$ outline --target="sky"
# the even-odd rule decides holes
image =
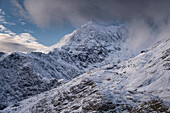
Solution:
[[[42,27],[39,26],[33,22],[29,19],[25,18],[21,13],[20,15],[20,8],[19,10],[16,4],[17,3],[23,7],[23,0],[17,0],[19,1],[11,0],[0,0],[0,46],[1,50],[0,51],[5,52],[19,51],[26,52],[33,51],[39,49],[43,49],[47,47],[51,46],[55,44],[65,35],[72,32],[72,31],[76,29],[77,28],[73,26],[66,22],[62,25],[56,24],[54,26]]]
[[[32,51],[38,49],[42,49],[46,48],[55,44],[65,35],[71,32],[89,21],[95,21],[103,23],[121,23],[125,24],[128,28],[129,32],[129,37],[127,43],[131,49],[141,49],[145,48],[159,40],[169,38],[170,34],[169,32],[170,28],[170,0],[0,0],[0,45],[1,51],[7,52],[16,51]]]

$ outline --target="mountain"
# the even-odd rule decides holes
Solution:
[[[147,112],[145,113],[154,112],[163,112],[167,113],[170,112],[170,76],[170,39],[160,41],[152,47],[145,50],[135,57],[122,62],[107,64],[103,66],[96,68],[74,78],[58,87],[27,99],[16,103],[8,107],[1,112],[4,113],[35,113],[39,112],[44,113],[50,112],[48,113],[61,112],[59,113],[76,112],[88,113],[95,112],[99,113],[126,112],[140,113]]]
[[[21,52],[4,53],[0,53],[0,109],[3,109],[8,106],[12,104],[35,95],[59,86],[64,83],[82,74],[98,67],[103,66],[107,64],[120,62],[131,57],[131,54],[127,54],[128,52],[127,47],[123,46],[126,39],[128,35],[128,31],[125,26],[119,25],[116,26],[112,25],[99,25],[93,22],[89,22],[81,27],[70,34],[65,36],[60,42],[53,46],[47,49],[40,52],[20,53]]]
[[[18,52],[6,53],[0,53],[0,113],[35,113],[40,112],[44,113],[59,112],[81,112],[85,113],[90,112],[99,112],[97,113],[106,112],[170,112],[170,73],[170,39],[162,40],[149,48],[143,51],[138,55],[134,57],[132,53],[128,48],[126,41],[128,38],[128,29],[122,25],[105,25],[97,24],[93,22],[89,22],[76,30],[74,32],[63,37],[59,43],[49,48],[38,52],[22,53]]]

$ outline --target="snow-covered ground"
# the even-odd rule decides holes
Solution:
[[[52,55],[62,52],[67,55],[59,55],[64,63],[63,65],[71,65],[80,70],[86,70],[78,75],[72,77],[74,78],[66,79],[63,77],[59,77],[66,80],[64,83],[62,80],[53,83],[59,83],[57,84],[53,84],[49,90],[42,93],[31,97],[21,101],[13,101],[14,104],[0,111],[0,112],[5,113],[35,113],[39,112],[48,113],[83,112],[83,113],[92,112],[139,112],[170,112],[170,45],[170,39],[161,41],[156,44],[150,48],[147,49],[135,57],[130,58],[131,54],[127,54],[130,52],[125,47],[120,49],[122,43],[124,43],[125,39],[119,39],[113,38],[116,40],[111,43],[113,37],[116,35],[117,31],[121,33],[121,37],[127,38],[127,32],[124,28],[118,26],[114,27],[108,26],[100,26],[92,23],[88,23],[72,33],[64,37],[64,39],[60,41],[58,45],[54,45],[48,50],[42,50],[47,54],[41,53],[35,53],[33,54],[38,54],[37,57],[40,56],[41,61],[45,59],[48,56],[52,57]],[[49,83],[49,77],[44,76],[45,78],[41,78],[37,80],[44,80],[41,84]],[[73,55],[81,55],[79,54],[84,54],[80,59],[76,59]],[[33,53],[29,53],[31,54],[23,54],[19,56],[25,56],[27,57]],[[2,61],[10,55],[0,57]],[[112,34],[108,31],[113,29]],[[28,63],[23,63],[25,65],[31,65]],[[80,63],[84,63],[81,68]],[[38,83],[37,88],[41,88]],[[98,59],[97,61],[93,60],[88,59]],[[120,28],[124,30],[120,32]],[[11,86],[6,83],[8,87]],[[99,58],[104,60],[98,60]],[[62,82],[62,84],[58,85],[58,84]],[[84,43],[83,39],[86,40]],[[30,74],[34,77],[35,75]],[[99,42],[94,42],[99,40]],[[94,48],[100,46],[96,49]],[[68,70],[63,70],[64,72]],[[104,42],[108,40],[108,42]],[[101,53],[101,55],[97,53]],[[75,58],[74,60],[71,58]],[[40,77],[44,74],[40,75]]]

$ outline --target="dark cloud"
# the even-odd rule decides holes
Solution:
[[[24,6],[19,5],[19,4],[20,3],[16,2],[15,3],[20,10],[21,13],[24,17],[28,14],[31,20],[35,23],[40,26],[45,26],[49,24],[53,24],[53,22],[61,22],[68,21],[74,25],[86,23],[86,22],[91,20],[102,21],[129,21],[135,18],[139,18],[152,19],[156,22],[166,22],[166,21],[165,17],[169,17],[170,13],[170,1],[168,0],[24,0],[23,4]]]
[[[129,27],[131,33],[132,32],[130,35],[132,40],[129,41],[129,42],[137,40],[136,42],[142,42],[146,44],[146,41],[149,45],[151,39],[154,37],[169,35],[169,34],[165,33],[166,29],[170,30],[170,26],[169,22],[170,18],[170,1],[168,0],[24,0],[22,5],[18,3],[20,2],[15,1],[14,3],[18,8],[21,15],[27,18],[28,18],[37,25],[41,27],[44,27],[52,25],[56,23],[60,23],[69,22],[73,25],[75,26],[80,25],[92,20],[95,21],[107,23],[110,22],[121,22],[125,23],[130,26]],[[155,38],[153,39],[157,39],[159,38]],[[137,46],[133,47],[137,48]],[[164,33],[166,34],[161,34]]]

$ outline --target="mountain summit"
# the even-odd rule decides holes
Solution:
[[[72,33],[65,36],[55,45],[52,47],[57,48],[59,48],[64,47],[62,48],[69,46],[76,48],[78,46],[83,46],[87,47],[87,44],[90,49],[90,47],[99,46],[106,46],[106,47],[110,45],[116,45],[117,43],[125,41],[128,35],[128,31],[127,30],[124,26],[104,25],[97,24],[93,22],[90,22],[82,26],[76,30]]]

